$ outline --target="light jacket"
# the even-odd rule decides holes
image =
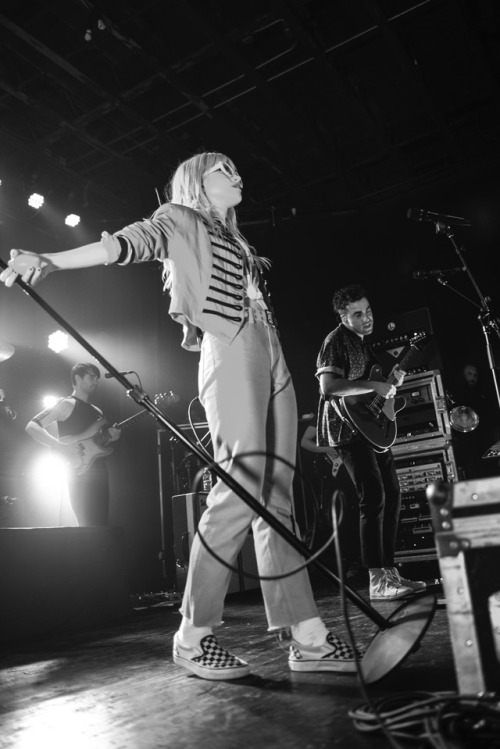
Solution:
[[[156,260],[162,262],[168,261],[171,275],[170,301],[169,312],[172,318],[183,326],[182,346],[188,350],[200,351],[200,331],[211,333],[218,339],[228,344],[235,338],[244,321],[245,286],[243,262],[236,244],[213,237],[214,250],[207,227],[197,212],[189,208],[175,204],[163,204],[152,217],[132,224],[111,235],[104,232],[101,239],[108,255],[109,263],[125,264]]]

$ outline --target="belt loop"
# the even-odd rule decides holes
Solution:
[[[249,323],[255,323],[260,322],[267,326],[275,328],[276,327],[274,321],[271,311],[268,309],[257,308],[250,306],[245,307],[245,315],[248,319]]]

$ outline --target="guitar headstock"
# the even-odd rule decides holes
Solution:
[[[409,339],[408,344],[413,347],[418,349],[422,348],[424,343],[427,339],[427,334],[422,331],[416,333]]]
[[[155,405],[162,409],[167,409],[171,405],[180,401],[180,397],[171,391],[168,393],[159,393],[155,394],[154,399]]]

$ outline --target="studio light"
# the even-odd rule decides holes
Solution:
[[[36,192],[29,196],[28,203],[31,207],[38,209],[43,205],[44,201],[44,197]]]
[[[44,409],[51,408],[56,404],[59,399],[60,401],[60,397],[53,395],[47,395],[42,398],[42,404]]]
[[[60,330],[58,330],[48,336],[48,347],[56,353],[60,353],[68,348],[68,334]]]
[[[78,225],[80,221],[80,216],[79,216],[75,214],[70,214],[68,215],[67,215],[65,220],[65,224],[71,227],[74,227]]]

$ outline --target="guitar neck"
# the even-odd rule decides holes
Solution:
[[[397,370],[405,370],[406,365],[409,363],[415,352],[418,350],[417,347],[410,343],[407,349],[403,355],[401,359],[397,364]],[[394,384],[397,382],[397,378],[392,371],[386,381],[390,384]]]
[[[114,425],[115,428],[122,429],[128,428],[130,426],[137,420],[145,415],[150,412],[146,411],[148,410],[143,410],[131,416],[119,423]]]
[[[119,423],[114,425],[115,428],[122,429],[127,428],[133,424],[139,419],[150,413],[149,409],[143,409]],[[168,407],[172,403],[179,401],[179,396],[172,393],[168,395],[156,394],[154,402],[156,406]]]

